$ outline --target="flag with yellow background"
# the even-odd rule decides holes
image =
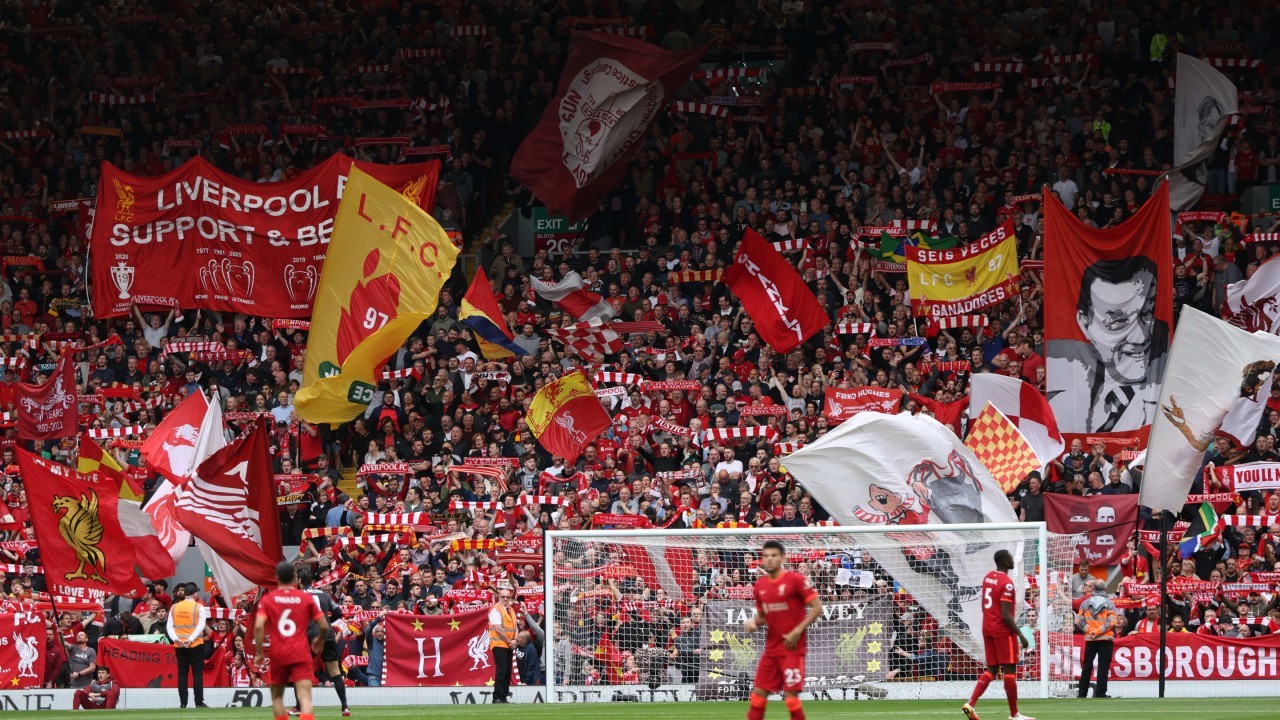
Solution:
[[[409,199],[353,166],[336,216],[334,229],[316,297],[304,368],[303,386],[294,400],[299,417],[311,423],[343,424],[363,412],[373,398],[382,365],[436,309],[440,291],[452,272],[459,252],[437,222]]]

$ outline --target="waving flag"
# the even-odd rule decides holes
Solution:
[[[1280,337],[1261,333],[1249,333],[1186,306],[1181,314],[1159,397],[1160,413],[1152,424],[1148,453],[1139,502],[1153,510],[1181,511],[1205,453],[1228,413],[1242,398],[1251,396],[1280,356]]]
[[[415,203],[353,166],[337,216],[317,294],[301,389],[294,400],[299,417],[312,423],[343,424],[363,412],[372,400],[381,366],[436,309],[440,291],[453,270],[459,252],[437,222]]]
[[[1174,169],[1169,175],[1170,206],[1173,211],[1190,210],[1198,201],[1206,189],[1209,162],[1232,115],[1238,113],[1238,90],[1232,81],[1205,61],[1180,53],[1177,57],[1174,120]]]
[[[825,326],[829,320],[821,305],[796,271],[772,246],[752,230],[748,229],[736,253],[734,264],[724,273],[724,281],[738,297],[747,313],[753,320],[762,339],[778,353],[789,353]]]
[[[1034,450],[1015,424],[992,405],[988,403],[983,410],[971,424],[965,444],[991,473],[1006,494],[1014,491],[1028,474],[1043,467]]]
[[[534,397],[527,418],[531,432],[548,452],[565,458],[567,463],[573,464],[586,446],[600,436],[611,424],[610,416],[600,402],[586,376],[580,371],[575,371],[543,386]]]
[[[59,360],[50,378],[42,385],[17,383],[17,433],[20,440],[45,440],[73,436],[77,430],[75,369],[72,356],[69,352]]]
[[[15,449],[27,490],[31,520],[40,549],[46,579],[51,593],[80,597],[86,590],[93,594],[107,593],[138,598],[143,592],[143,586],[134,569],[136,562],[135,550],[121,526],[118,518],[119,486],[107,478],[83,476],[67,467],[30,453],[19,447]]]
[[[977,373],[971,377],[969,416],[975,419],[988,404],[992,405],[1016,426],[1034,450],[1042,467],[1057,459],[1063,452],[1065,444],[1048,400],[1030,384],[1019,379],[994,373]]]
[[[504,319],[484,269],[480,267],[459,307],[459,319],[475,332],[482,352],[486,359],[496,360],[508,357],[526,355],[525,350],[513,342],[513,336]]]
[[[973,243],[957,249],[933,249],[909,245],[906,249],[906,264],[913,309],[916,315],[934,317],[962,315],[1005,301],[1017,295],[1021,276],[1018,262],[1016,236],[1011,220],[1006,222]]]
[[[178,520],[203,543],[202,552],[208,561],[212,553],[236,572],[229,573],[212,564],[215,576],[224,594],[233,597],[257,586],[274,587],[276,583],[274,568],[283,557],[282,545],[270,457],[270,432],[263,418],[259,418],[248,432],[213,453],[201,463],[191,478],[177,488],[175,506]]]
[[[121,498],[137,502],[143,499],[143,490],[132,477],[126,474],[116,460],[86,433],[82,433],[79,445],[77,469],[81,474],[89,475],[97,473],[106,479],[116,482],[119,486]]]
[[[863,411],[810,444],[783,458],[783,465],[841,526],[873,525],[902,527],[908,543],[897,549],[881,547],[870,553],[939,622],[943,631],[968,652],[982,647],[980,584],[996,549],[1007,548],[1018,558],[1021,546],[1011,534],[1007,539],[994,535],[985,539],[993,544],[978,549],[970,544],[971,536],[930,530],[930,526],[946,523],[1017,522],[1012,506],[993,477],[951,430],[928,415],[890,414]]]
[[[649,126],[663,111],[690,76],[709,45],[682,52],[669,52],[637,39],[599,32],[574,32],[556,97],[549,103],[538,125],[520,145],[511,163],[510,174],[553,211],[575,222],[594,213],[602,196],[616,186],[626,174],[627,162],[641,146]]]
[[[1249,332],[1259,331],[1274,334],[1280,334],[1280,262],[1273,262],[1277,256],[1272,256],[1258,266],[1255,272],[1245,279],[1228,286],[1221,316],[1229,323]]]
[[[614,309],[598,294],[584,289],[584,281],[577,271],[569,271],[559,283],[550,283],[531,277],[531,285],[539,296],[554,303],[574,318],[585,321],[604,321],[614,318]]]

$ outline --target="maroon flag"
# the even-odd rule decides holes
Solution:
[[[275,566],[283,559],[282,544],[270,456],[270,432],[261,417],[249,431],[216,452],[201,464],[189,480],[178,485],[175,494],[174,513],[179,523],[252,584],[265,587],[276,587]]]
[[[524,139],[513,160],[509,174],[555,212],[575,221],[588,217],[597,207],[600,197],[617,185],[625,174],[627,161],[638,150],[650,124],[674,98],[707,50],[708,45],[683,52],[669,52],[637,39],[601,32],[575,32],[556,97],[547,107],[538,126]]]
[[[74,368],[71,355],[67,353],[57,364],[50,379],[42,385],[19,383],[17,393],[17,426],[18,438],[22,440],[43,440],[73,436],[78,432],[78,418],[75,410],[76,400],[76,384]]]
[[[749,228],[735,255],[735,262],[724,275],[724,281],[741,301],[745,310],[754,321],[761,338],[776,351],[787,354],[824,327],[828,320],[816,298],[790,263],[767,242]]]
[[[831,420],[841,422],[865,411],[873,411],[885,413],[896,413],[900,407],[904,392],[899,389],[867,386],[848,389],[828,387],[826,391],[826,402],[823,413]]]
[[[1118,563],[1125,552],[1127,540],[1132,536],[1138,517],[1138,494],[1080,496],[1044,494],[1045,518],[1049,532],[1065,534],[1084,533],[1087,541],[1078,546],[1081,559],[1087,560],[1091,565],[1108,567]]]
[[[489,652],[488,607],[470,612],[431,616],[388,613],[385,617],[386,635],[382,685],[394,687],[449,686],[477,687],[491,683],[494,677],[493,658]]]

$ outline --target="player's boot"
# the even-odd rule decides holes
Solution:
[[[348,708],[343,708],[342,713],[343,718],[347,717],[351,717],[351,710]]]
[[[1019,712],[1017,715],[1010,716],[1009,720],[1036,720],[1035,718],[1026,715]]]
[[[974,707],[968,703],[965,703],[962,707],[962,711],[969,720],[980,720],[980,719]]]

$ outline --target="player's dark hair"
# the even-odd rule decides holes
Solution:
[[[777,540],[768,540],[763,543],[762,549],[774,549],[785,555],[785,549],[782,543]]]
[[[311,585],[313,581],[313,574],[309,567],[302,567],[297,570],[297,576],[299,584],[303,587],[307,587]]]
[[[1000,549],[994,555],[994,561],[998,567],[1007,565],[1012,566],[1013,564],[1013,558],[1010,552],[1006,549]]]
[[[278,581],[282,584],[291,584],[297,579],[297,573],[292,563],[287,561],[281,561],[276,568],[276,574]]]

